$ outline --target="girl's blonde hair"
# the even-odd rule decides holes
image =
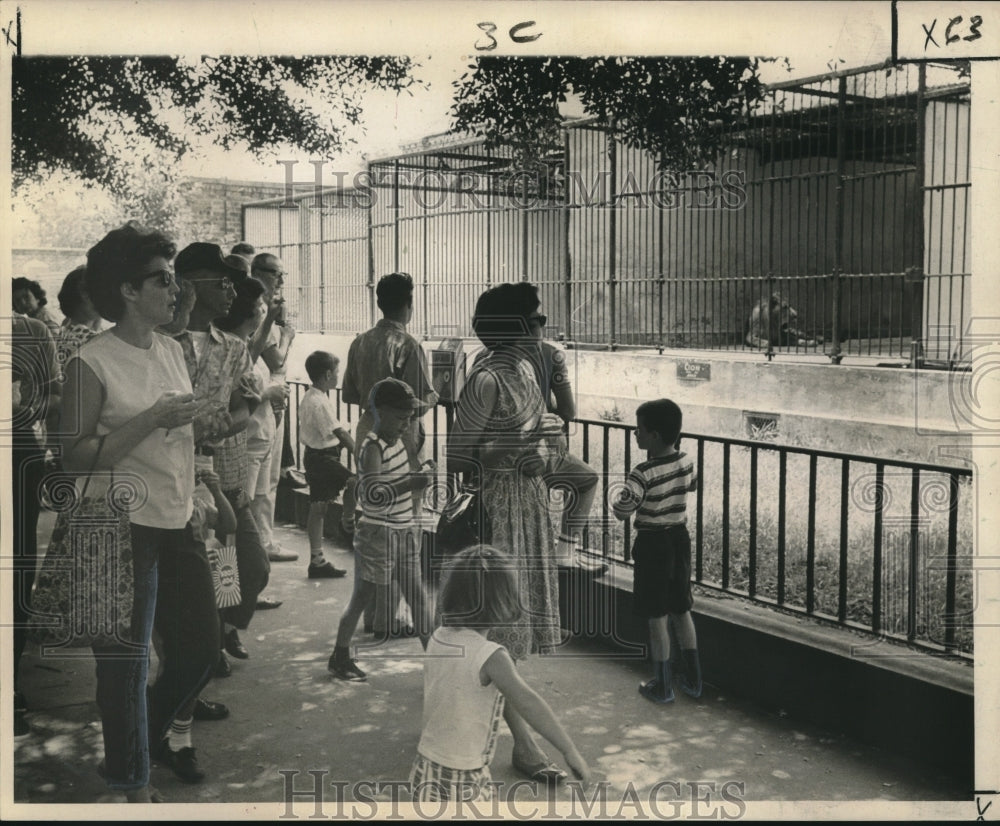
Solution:
[[[439,610],[442,625],[475,628],[490,628],[511,624],[519,619],[523,611],[518,586],[517,568],[511,555],[493,546],[481,544],[467,548],[455,555],[444,571],[444,582],[439,598]]]

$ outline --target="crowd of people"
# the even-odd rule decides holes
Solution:
[[[295,333],[284,314],[282,261],[241,242],[228,254],[215,243],[194,242],[181,250],[164,234],[131,223],[107,233],[87,254],[87,265],[68,274],[58,297],[66,320],[60,325],[45,310],[45,292],[34,282],[15,278],[15,344],[20,341],[22,370],[15,357],[15,682],[37,555],[37,526],[48,456],[71,474],[130,473],[145,486],[129,510],[134,587],[130,645],[93,647],[105,756],[100,769],[108,785],[136,803],[158,799],[148,780],[153,759],[189,783],[203,780],[192,739],[192,720],[222,720],[229,710],[200,696],[211,678],[232,674],[227,656],[250,657],[241,637],[257,610],[281,605],[265,595],[271,562],[297,559],[273,539],[275,494],[286,456],[287,358]],[[490,795],[489,770],[501,714],[512,734],[514,770],[538,783],[559,783],[568,776],[544,751],[539,735],[558,749],[577,778],[588,779],[590,770],[545,700],[521,678],[515,663],[560,645],[558,565],[576,563],[592,576],[604,571],[577,561],[598,482],[597,473],[567,451],[566,426],[576,413],[561,351],[543,341],[545,323],[536,287],[526,282],[491,287],[480,296],[473,313],[473,330],[483,345],[457,403],[445,453],[449,468],[478,483],[491,532],[449,561],[436,601],[421,574],[423,492],[439,471],[426,457],[423,415],[438,403],[422,346],[405,330],[413,311],[413,279],[392,273],[380,279],[375,293],[383,319],[352,342],[343,374],[342,399],[362,408],[353,436],[338,420],[329,392],[338,386],[339,359],[316,350],[304,362],[311,384],[298,409],[308,496],[309,579],[339,578],[347,574],[323,556],[324,521],[330,503],[342,499],[340,535],[349,539],[355,555],[353,591],[339,622],[327,668],[336,680],[368,680],[351,650],[358,624],[383,638],[399,632],[401,609],[430,656],[425,661],[423,729],[411,775],[413,794],[424,799],[480,799]],[[639,407],[636,438],[649,459],[632,470],[612,506],[616,517],[635,517],[636,607],[649,622],[654,675],[639,691],[657,704],[673,701],[672,668],[679,669],[681,690],[699,697],[701,681],[692,609],[685,497],[695,484],[691,461],[679,449],[681,411],[666,399]],[[238,602],[221,607],[212,562],[233,547],[240,582]],[[554,488],[566,493],[559,527],[553,530],[548,495]],[[24,698],[15,696],[15,726],[25,729]],[[156,650],[158,671],[149,681],[150,648]],[[671,652],[672,631],[683,650]]]

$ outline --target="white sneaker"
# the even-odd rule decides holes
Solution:
[[[297,552],[283,549],[280,545],[276,544],[268,551],[268,560],[277,562],[286,561],[293,561],[298,560],[299,556]]]

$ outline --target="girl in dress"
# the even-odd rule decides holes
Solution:
[[[412,797],[420,801],[457,800],[467,801],[492,799],[490,763],[494,754],[497,730],[505,702],[562,753],[576,778],[589,783],[590,769],[546,701],[522,679],[505,647],[486,638],[490,630],[516,622],[522,611],[513,557],[489,545],[477,545],[460,552],[449,565],[439,600],[441,623],[429,640],[424,670],[424,698],[422,734],[410,778]]]

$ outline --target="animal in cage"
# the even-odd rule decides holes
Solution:
[[[759,301],[752,310],[748,322],[745,340],[748,345],[764,350],[769,346],[814,346],[823,343],[823,338],[801,331],[797,327],[798,312],[778,293],[773,293],[770,297]]]

